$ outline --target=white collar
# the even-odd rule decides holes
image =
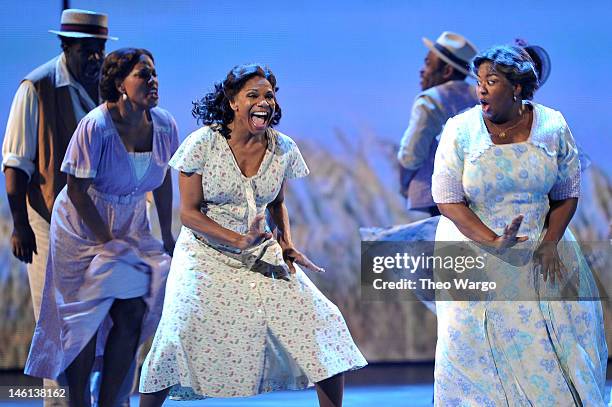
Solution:
[[[533,108],[533,121],[529,138],[524,141],[542,149],[551,157],[556,156],[559,146],[559,131],[564,129],[565,122],[560,113],[544,106],[530,101],[523,101],[524,104],[530,104]],[[468,160],[473,163],[481,155],[487,150],[496,146],[492,141],[483,119],[481,105],[477,105],[464,113],[449,119],[449,124],[452,120],[462,127],[461,133],[463,136],[459,142],[462,146]],[[505,146],[516,146],[523,143],[512,143]]]
[[[57,58],[56,62],[55,79],[55,87],[58,88],[66,86],[71,86],[76,89],[79,93],[79,95],[87,101],[87,103],[94,107],[97,105],[91,98],[87,92],[84,88],[80,83],[76,81],[70,73],[67,66],[65,54],[63,52]]]

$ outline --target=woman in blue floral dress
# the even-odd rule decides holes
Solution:
[[[532,61],[525,51],[517,47],[502,46],[483,51],[473,60],[473,71],[478,77],[479,105],[449,120],[444,129],[436,156],[432,193],[442,215],[436,234],[436,241],[472,241],[501,253],[517,247],[528,248],[533,257],[533,265],[513,264],[502,258],[493,258],[485,272],[504,281],[501,288],[519,287],[513,301],[437,301],[438,337],[435,374],[435,404],[439,406],[604,406],[604,390],[607,356],[601,304],[591,272],[576,244],[558,245],[559,242],[576,242],[567,227],[575,211],[580,190],[580,166],[575,142],[561,113],[530,101],[538,84]],[[578,299],[547,301],[544,294],[560,298],[560,287],[567,287],[569,280],[577,282]]]
[[[288,213],[284,203],[285,180],[307,176],[308,169],[295,143],[288,137],[270,127],[281,119],[281,111],[276,99],[276,79],[270,70],[257,65],[243,65],[233,68],[223,82],[194,107],[194,114],[207,125],[189,135],[171,160],[170,165],[180,171],[181,217],[184,226],[177,241],[168,281],[162,317],[151,350],[144,362],[140,386],[142,406],[160,406],[168,395],[183,400],[211,397],[244,397],[274,390],[302,389],[315,383],[321,406],[338,406],[342,404],[343,372],[364,366],[366,362],[354,343],[338,308],[323,296],[302,271],[300,265],[316,272],[324,271],[295,248],[291,238]],[[277,232],[274,239],[264,219],[266,211]]]

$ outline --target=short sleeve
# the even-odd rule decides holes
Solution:
[[[557,178],[549,194],[551,200],[562,200],[572,198],[578,198],[580,194],[580,163],[578,149],[576,143],[566,122],[560,113],[560,120],[562,123],[562,127],[559,138],[559,147],[557,155],[557,159],[558,171]]]
[[[79,123],[71,139],[69,144],[61,166],[61,171],[77,178],[95,178],[98,168],[102,151],[103,135],[98,126],[95,119],[91,114],[83,118]]]
[[[178,127],[176,122],[174,118],[173,117],[169,115],[170,117],[170,130],[171,128],[170,137],[170,151],[172,155],[174,155],[179,147]]]
[[[33,84],[29,81],[25,80],[20,84],[12,102],[3,143],[2,152],[3,157],[2,166],[3,171],[6,167],[16,168],[25,172],[29,179],[35,170],[35,166],[34,162],[36,158],[37,148],[38,126],[38,96]]]
[[[187,173],[197,173],[201,175],[203,172],[206,155],[206,140],[207,128],[201,128],[188,136],[178,148],[170,160],[169,165],[176,170]]]
[[[439,145],[436,151],[433,175],[432,178],[432,197],[437,204],[452,203],[460,203],[465,201],[465,197],[462,182],[464,162],[464,155],[462,146],[460,145],[459,134],[455,119],[451,118],[447,122],[442,132]]]
[[[309,170],[296,144],[292,140],[290,149],[288,153],[288,158],[287,165],[285,171],[285,179],[292,179],[304,177],[309,174]]]

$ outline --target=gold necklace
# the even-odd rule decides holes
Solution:
[[[498,131],[502,130],[490,120],[487,119],[490,125],[498,132],[497,137],[504,139],[507,135],[508,132],[514,129],[520,125],[523,121],[523,113],[522,109],[520,110],[519,111],[519,119],[517,123],[512,126],[509,127],[500,132]],[[490,132],[489,133],[494,136],[496,135]]]

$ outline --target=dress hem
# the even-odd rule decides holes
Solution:
[[[263,387],[261,391],[257,392],[247,392],[239,394],[231,394],[231,395],[220,393],[213,395],[209,395],[197,393],[194,390],[195,397],[183,397],[169,396],[168,399],[175,401],[181,401],[200,400],[212,398],[240,398],[251,397],[278,391],[298,391],[313,387],[316,383],[342,373],[360,369],[367,366],[367,362],[363,364],[354,365],[346,369],[329,372],[321,378],[314,380],[308,377],[308,383],[302,386],[282,385],[275,387]],[[173,384],[147,391],[139,390],[139,393],[145,394],[158,392],[165,389],[179,385],[180,387],[180,380]],[[186,386],[184,388],[190,388],[192,387]]]

